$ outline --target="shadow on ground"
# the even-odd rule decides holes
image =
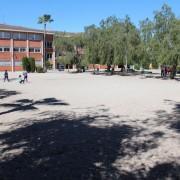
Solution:
[[[122,167],[126,165],[121,161],[121,164],[117,164],[117,159],[121,160],[125,157],[131,160],[135,157],[140,157],[145,153],[154,149],[158,148],[160,139],[163,142],[166,131],[155,131],[147,133],[147,129],[140,128],[132,123],[127,123],[127,121],[122,121],[117,124],[108,124],[112,118],[108,114],[109,109],[102,105],[100,110],[102,113],[96,112],[94,114],[89,111],[88,115],[83,115],[77,116],[73,114],[65,114],[62,112],[57,112],[53,113],[52,111],[37,114],[38,118],[36,119],[27,118],[23,121],[17,122],[17,129],[0,134],[0,180],[52,180],[97,180],[136,180],[143,179],[152,180],[156,179],[161,180],[167,179],[174,180],[180,180],[180,165],[175,162],[160,162],[147,170],[144,164],[140,169],[132,168],[132,171],[125,171]],[[38,110],[38,105],[59,106],[68,106],[69,104],[61,100],[54,98],[47,98],[35,101],[30,99],[21,99],[11,103],[1,103],[0,107],[9,109],[0,113],[2,115],[14,112],[18,112],[34,110]],[[166,127],[177,134],[180,132],[180,103],[169,100],[165,100],[165,102],[174,106],[172,113],[168,113],[165,111],[156,111],[157,118],[153,122],[156,126],[160,125]],[[0,89],[0,99],[4,99],[19,94],[19,92]],[[143,123],[147,125],[153,121],[146,119]],[[146,137],[141,141],[140,140],[142,136]],[[133,121],[136,125],[136,120]]]
[[[102,118],[109,122],[109,116],[78,116],[71,114],[66,114],[58,112],[45,119],[47,114],[51,114],[51,112],[38,114],[44,120],[40,122],[36,122],[36,119],[29,119],[33,124],[0,135],[1,149],[0,176],[2,180],[37,180],[60,180],[126,180],[146,179],[150,180],[159,179],[165,180],[166,178],[179,180],[180,166],[174,163],[165,163],[159,164],[147,171],[143,169],[136,171],[121,171],[118,167],[114,165],[115,161],[126,156],[132,156],[138,153],[150,150],[158,145],[155,140],[163,135],[163,133],[153,133],[152,145],[149,141],[143,143],[138,141],[132,142],[130,146],[123,142],[131,142],[133,137],[137,137],[141,133],[141,129],[121,123],[105,127],[96,126],[96,120]]]
[[[166,99],[165,102],[166,103],[170,105],[173,105],[174,107],[172,111],[172,113],[168,113],[165,111],[157,111],[156,114],[159,120],[159,124],[165,124],[170,129],[174,130],[179,133],[180,133],[180,103],[178,102],[177,102],[170,100]]]
[[[7,98],[14,95],[21,94],[19,92],[15,91],[11,91],[3,89],[0,89],[0,100],[6,98]]]
[[[8,147],[3,149],[2,153],[9,152],[22,149],[20,150],[24,151],[15,157],[6,157],[0,164],[0,177],[7,179],[51,179],[67,179],[71,180],[78,179],[76,180],[87,179],[118,179],[119,177],[118,171],[112,165],[119,153],[124,154],[120,152],[122,140],[126,138],[130,138],[136,132],[132,127],[124,125],[120,126],[115,126],[107,128],[90,127],[87,123],[91,123],[95,119],[88,117],[83,117],[76,119],[62,114],[58,114],[55,116],[44,120],[44,122],[34,124],[30,126],[18,129],[12,132],[0,135],[0,140],[4,142]],[[127,177],[131,177],[131,175],[127,175]]]
[[[10,109],[3,112],[0,112],[0,115],[8,114],[14,112],[21,111],[38,110],[38,107],[36,106],[41,105],[58,106],[58,105],[65,106],[69,105],[69,104],[61,100],[57,100],[56,98],[46,98],[41,100],[35,101],[28,99],[21,99],[16,101],[12,103],[6,103],[0,104],[0,107],[4,107]]]

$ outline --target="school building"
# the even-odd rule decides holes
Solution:
[[[55,49],[53,46],[53,37],[54,33],[52,32],[47,31],[46,33],[46,37],[44,40],[44,32],[43,30],[39,30],[22,27],[15,26],[3,24],[0,24],[0,71],[8,70],[9,71],[19,71],[23,70],[22,65],[22,58],[25,57],[33,57],[37,66],[43,66],[43,58],[45,54],[45,60],[49,60],[55,70],[56,65],[55,56]],[[45,47],[44,49],[44,45],[45,43]]]

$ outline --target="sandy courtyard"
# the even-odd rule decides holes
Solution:
[[[5,180],[36,180],[46,179],[53,180],[94,180],[125,179],[129,180],[140,179],[158,180],[171,179],[180,180],[180,82],[173,80],[165,80],[150,78],[146,79],[142,76],[131,77],[115,76],[92,75],[88,73],[82,74],[70,74],[62,72],[58,73],[34,74],[29,74],[29,82],[21,85],[17,82],[16,77],[19,75],[15,73],[10,74],[11,82],[5,84],[1,78],[0,85],[0,179]]]

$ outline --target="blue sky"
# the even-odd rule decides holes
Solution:
[[[114,15],[122,19],[126,15],[130,16],[132,21],[137,25],[139,24],[139,21],[144,19],[147,17],[153,18],[153,10],[159,10],[164,2],[171,6],[177,17],[180,17],[180,0],[27,0],[7,0],[5,1],[1,1],[0,12],[0,23],[4,23],[8,24],[24,26],[41,29],[43,27],[37,23],[37,18],[44,14],[51,14],[54,20],[52,24],[48,25],[48,30],[55,30],[71,32],[81,32],[84,30],[84,26],[94,24],[98,25],[101,19],[103,19],[111,15]]]

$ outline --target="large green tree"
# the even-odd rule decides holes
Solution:
[[[72,36],[69,38],[63,38],[59,39],[57,44],[60,49],[64,51],[71,51],[74,55],[74,62],[78,67],[82,64],[102,64],[110,66],[119,65],[136,65],[141,66],[144,68],[149,68],[150,63],[153,67],[157,68],[158,66],[163,64],[176,67],[179,63],[180,59],[180,21],[175,15],[170,7],[165,3],[160,10],[154,12],[154,16],[150,21],[149,17],[144,20],[140,21],[140,25],[138,29],[132,22],[128,15],[124,19],[120,19],[114,16],[111,16],[107,18],[102,20],[98,26],[94,25],[87,26],[84,33]],[[79,54],[78,48],[83,48],[85,52],[83,56]]]
[[[106,19],[101,21],[99,28],[94,25],[85,28],[85,32],[86,52],[87,52],[86,56],[88,56],[89,63],[94,64],[99,64],[97,63],[105,64],[111,66],[111,65],[126,64],[126,65],[131,63],[137,60],[136,50],[140,42],[140,38],[138,30],[136,28],[130,20],[130,19],[127,15],[124,20],[119,20],[119,19],[113,16],[111,16]]]

